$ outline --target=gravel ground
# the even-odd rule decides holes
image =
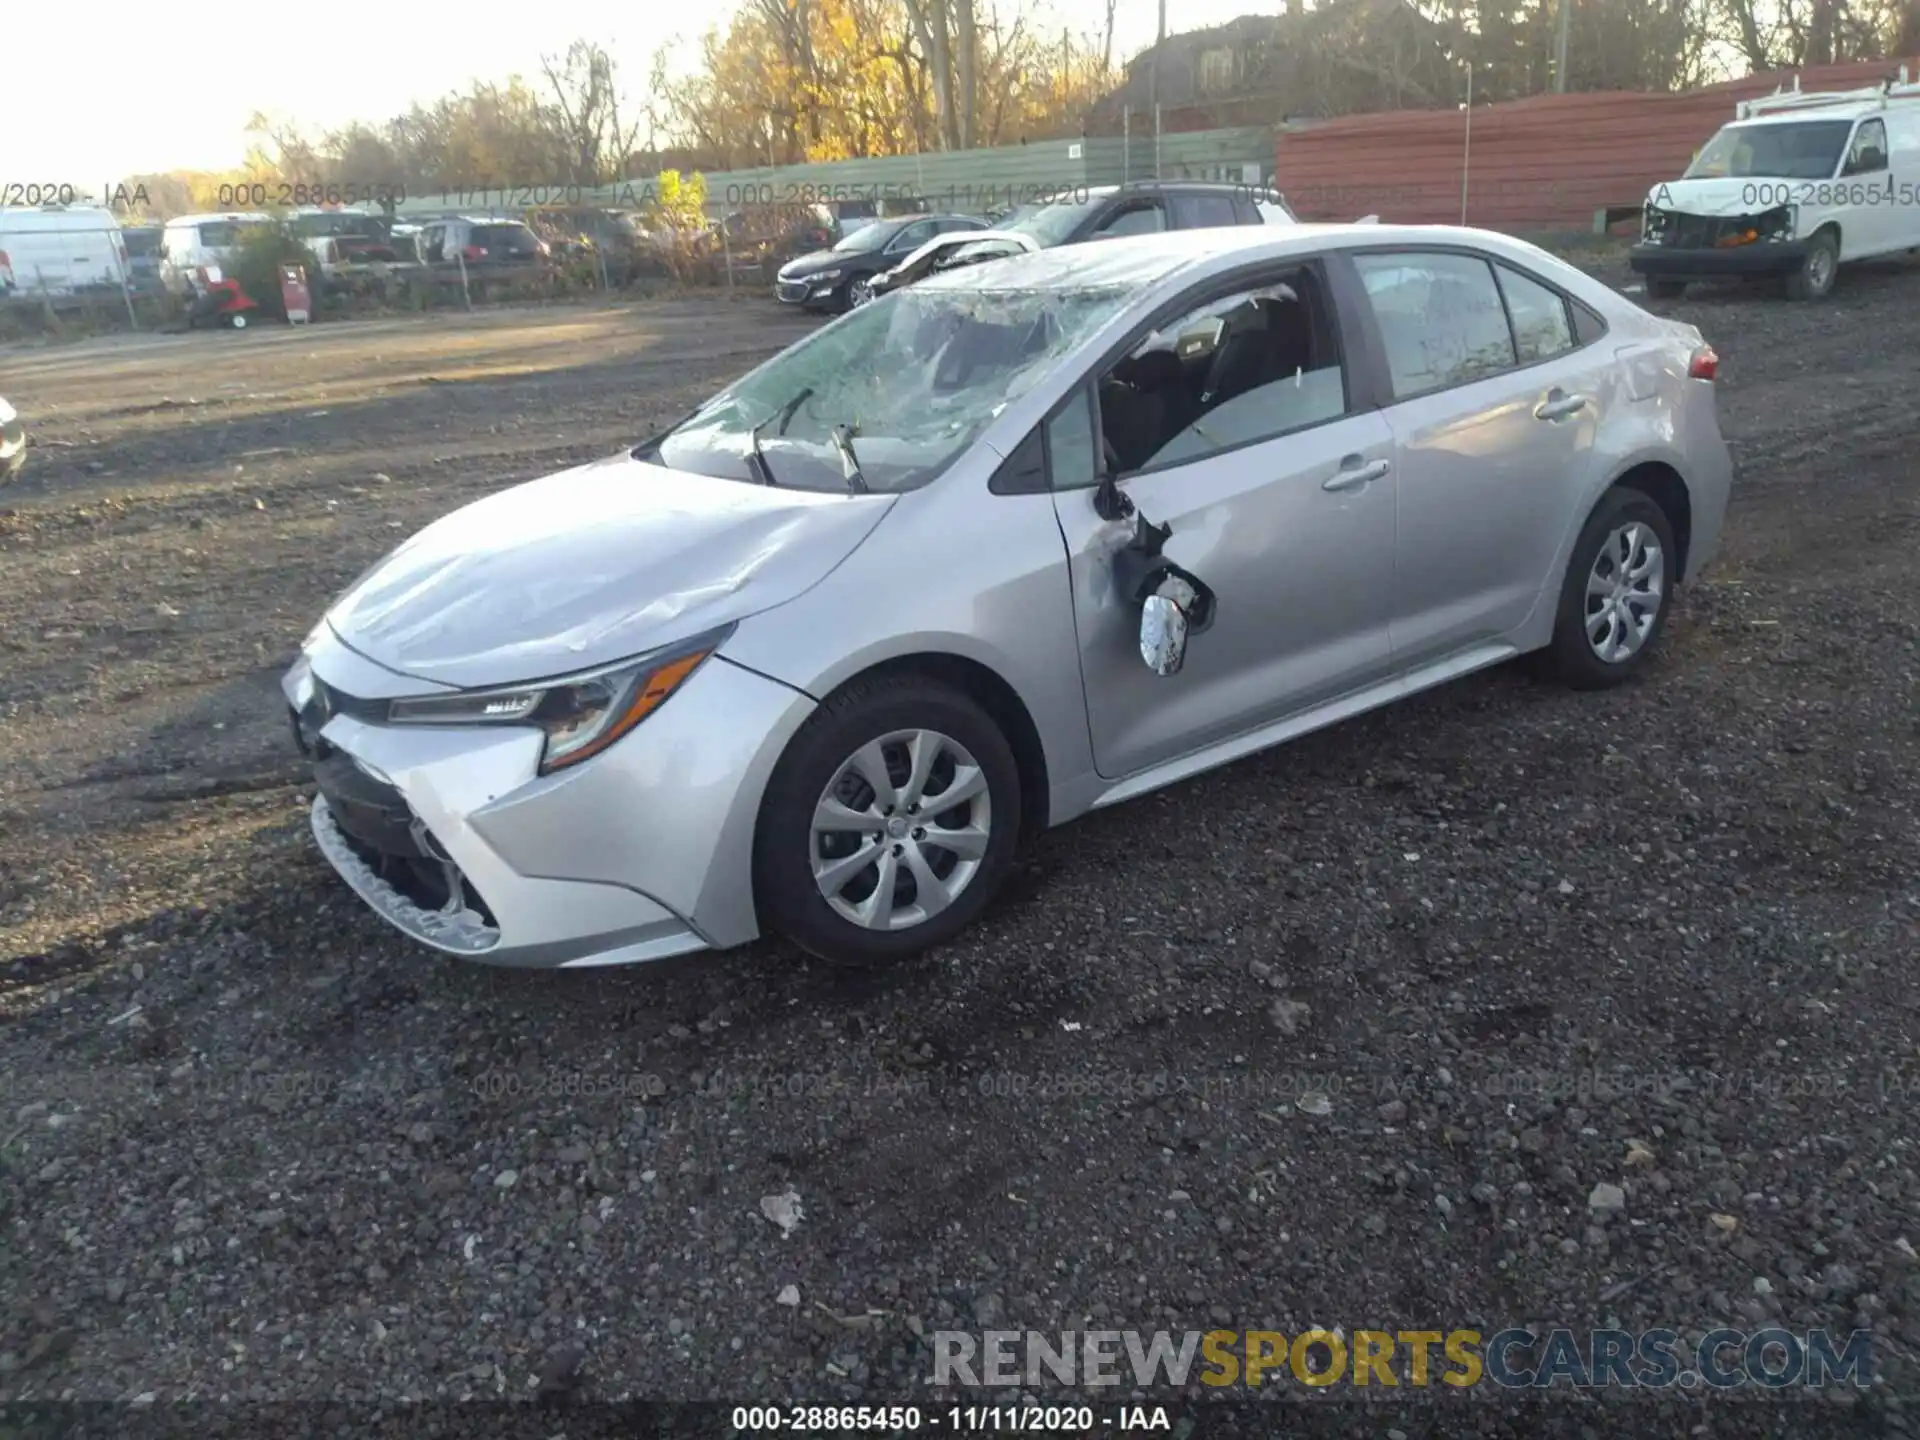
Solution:
[[[1397,1434],[1910,1434],[1902,1404],[1919,1346],[1915,879],[1920,272],[1852,275],[1825,305],[1709,294],[1676,305],[1723,353],[1722,414],[1741,467],[1720,564],[1683,601],[1643,684],[1577,696],[1497,670],[1051,834],[978,930],[942,954],[882,977],[848,978],[775,946],[642,970],[524,975],[463,966],[411,948],[355,901],[314,852],[275,680],[326,599],[407,530],[485,491],[617,448],[799,332],[768,305],[688,301],[136,340],[0,357],[0,390],[35,418],[38,446],[0,518],[0,1399],[451,1400],[532,1395],[927,1403],[933,1329],[1673,1327],[1871,1327],[1879,1390],[1701,1404],[1652,1425],[1646,1403],[1437,1396],[1398,1408]],[[1345,1396],[1330,1425],[1377,1436],[1387,1414]],[[791,1188],[803,1215],[789,1236],[762,1209]]]

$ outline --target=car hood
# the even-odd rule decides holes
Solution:
[[[421,530],[358,580],[328,611],[327,623],[346,645],[385,667],[421,679],[463,688],[519,683],[622,660],[785,603],[820,581],[864,540],[897,497],[785,490],[676,471],[620,455],[510,488],[462,508]]]
[[[787,262],[779,271],[780,278],[801,279],[825,270],[843,266],[853,262],[864,260],[870,252],[835,252],[829,249],[811,251]]]
[[[1706,217],[1727,217],[1755,215],[1784,205],[1810,182],[1747,176],[1723,176],[1661,182],[1650,189],[1645,203],[1648,207]]]

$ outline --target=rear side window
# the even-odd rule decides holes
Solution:
[[[1175,193],[1170,198],[1174,229],[1187,229],[1231,226],[1240,222],[1230,195],[1201,192]]]
[[[1516,354],[1501,291],[1487,260],[1448,252],[1407,252],[1396,254],[1367,254],[1354,257],[1384,342],[1396,399],[1469,382],[1514,366]]]
[[[198,244],[204,247],[215,248],[231,246],[237,243],[240,227],[233,222],[214,222],[200,225],[198,229]]]
[[[1566,300],[1558,293],[1505,265],[1496,264],[1499,285],[1506,301],[1519,364],[1528,364],[1566,353],[1575,348],[1575,333]]]

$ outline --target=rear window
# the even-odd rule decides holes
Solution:
[[[230,247],[239,243],[242,228],[235,222],[209,222],[198,225],[198,243],[202,246],[210,248]]]
[[[122,232],[126,252],[130,258],[142,258],[157,253],[161,242],[161,232],[153,230],[135,230],[129,229]]]

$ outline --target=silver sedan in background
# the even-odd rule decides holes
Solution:
[[[887,963],[952,938],[988,905],[1027,837],[1480,668],[1527,654],[1574,687],[1611,687],[1636,675],[1657,643],[1677,588],[1715,555],[1732,474],[1714,403],[1717,359],[1695,328],[1654,316],[1535,246],[1484,231],[1363,225],[1188,230],[1013,257],[931,276],[812,333],[633,451],[506,490],[441,518],[375,565],[326,612],[284,681],[297,738],[316,764],[312,830],[332,866],[386,920],[441,952],[502,964],[584,967],[734,947],[771,931],[836,962]]]

